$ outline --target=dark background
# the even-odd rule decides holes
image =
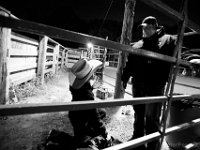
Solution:
[[[61,28],[73,31],[101,37],[106,38],[107,35],[109,40],[119,41],[121,33],[124,13],[125,0],[56,0],[50,0],[52,1],[42,0],[29,1],[21,0],[16,1],[10,0],[2,0],[0,5],[10,11],[12,14],[21,19],[32,21]],[[140,31],[137,31],[137,27],[141,22],[143,18],[150,15],[155,16],[158,20],[159,24],[164,26],[167,33],[173,34],[177,33],[178,20],[174,19],[159,11],[153,8],[138,0],[137,0],[135,10],[134,24],[133,31],[133,41],[137,39],[140,35]],[[189,0],[188,5],[188,13],[189,19],[196,23],[196,24],[200,25],[200,11],[198,3],[198,0]],[[199,47],[200,39],[198,34],[193,36],[185,37],[184,40],[184,45],[191,48],[195,48]],[[182,0],[160,0],[165,4],[178,11],[180,10]],[[66,41],[61,41],[62,44],[67,45]],[[186,29],[187,32],[192,30]]]

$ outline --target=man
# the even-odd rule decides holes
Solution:
[[[123,69],[122,80],[123,87],[126,88],[127,83],[130,77],[132,77],[132,91],[133,97],[158,96],[163,95],[165,87],[170,71],[170,63],[142,56],[138,56],[130,53],[128,57],[125,68]],[[154,16],[150,16],[145,18],[140,26],[142,29],[142,39],[137,42],[133,44],[133,48],[143,49],[154,52],[170,56],[172,56],[175,48],[176,41],[175,37],[164,33],[164,27],[158,25],[157,20]],[[133,139],[138,138],[144,136],[144,133],[149,134],[158,131],[162,104],[160,103],[154,103],[152,104],[146,104],[134,105],[135,115],[134,130]],[[158,141],[150,142],[147,146],[149,150],[156,150],[156,148]],[[137,149],[145,149],[145,146],[141,146]]]

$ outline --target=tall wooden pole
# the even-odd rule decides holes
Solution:
[[[129,45],[131,43],[132,37],[132,29],[134,21],[134,12],[136,1],[137,0],[126,0],[125,5],[124,17],[122,30],[120,43],[123,44]],[[119,98],[123,98],[124,96],[124,91],[121,82],[121,78],[123,69],[125,65],[126,59],[126,55],[125,53],[120,51],[119,54],[118,64],[116,76],[115,89],[114,97],[115,99]]]
[[[8,60],[7,62],[9,55],[9,49],[11,37],[10,39],[11,31],[11,29],[5,28],[0,27],[0,104],[4,104],[8,101],[9,97],[9,80],[8,75],[9,77],[8,64]],[[9,15],[5,12],[1,11],[0,14],[1,15],[7,16]]]
[[[45,36],[41,38],[39,45],[39,49],[38,62],[38,67],[37,76],[40,77],[41,83],[42,85],[44,82],[45,66],[46,61],[46,57],[47,43],[48,39],[47,36]]]

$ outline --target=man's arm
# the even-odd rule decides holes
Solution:
[[[126,62],[126,66],[124,67],[121,80],[122,80],[122,84],[124,89],[126,89],[127,83],[131,75],[131,68],[132,70],[131,65],[131,54],[129,54],[128,57],[128,61]]]

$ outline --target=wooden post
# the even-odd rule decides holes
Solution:
[[[68,50],[70,49],[66,49],[65,64],[68,69]]]
[[[64,59],[65,58],[64,66],[66,69],[67,65],[67,58],[68,60],[67,56],[68,52],[67,54],[68,50],[66,47],[64,51],[65,51]]]
[[[58,70],[58,65],[59,53],[60,49],[59,48],[59,44],[56,44],[55,48],[54,49],[53,63],[53,74],[56,74]]]
[[[9,99],[9,73],[8,66],[9,52],[11,37],[11,29],[0,27],[0,104],[5,104]],[[4,12],[1,11],[0,14],[6,16],[8,16],[8,14]]]
[[[45,67],[46,59],[47,43],[48,38],[46,37],[48,36],[44,36],[40,41],[39,46],[39,50],[38,63],[38,67],[37,76],[41,78],[41,84],[45,83],[44,82]]]
[[[131,43],[132,37],[132,29],[134,21],[134,12],[136,1],[137,0],[126,0],[125,4],[125,8],[123,24],[122,32],[121,37],[120,43],[123,44],[129,45]],[[116,76],[115,89],[114,98],[123,98],[124,96],[124,91],[121,82],[121,78],[123,69],[125,65],[126,58],[126,54],[125,53],[120,51],[119,54],[118,64]]]
[[[65,61],[64,63],[65,57],[65,49],[63,49],[62,52],[61,65],[61,69],[65,68],[64,67],[64,65]]]

